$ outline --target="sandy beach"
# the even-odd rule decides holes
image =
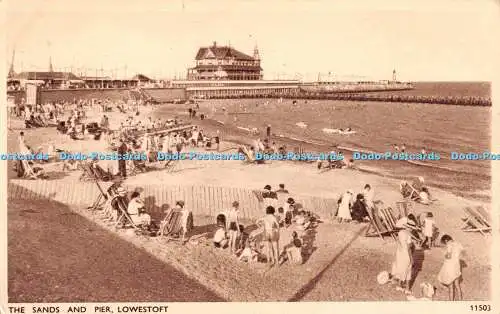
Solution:
[[[16,223],[19,227],[9,229],[9,254],[20,261],[9,260],[9,298],[13,301],[31,302],[42,301],[53,302],[69,300],[96,301],[112,300],[102,295],[75,292],[66,299],[57,291],[43,299],[40,293],[25,294],[31,276],[35,276],[39,283],[37,287],[43,290],[42,275],[28,274],[35,263],[41,272],[46,267],[59,263],[59,272],[69,271],[71,264],[55,257],[63,253],[53,247],[68,238],[55,237],[50,242],[38,240],[55,232],[55,227],[71,226],[72,230],[80,228],[79,234],[67,237],[78,237],[82,248],[96,241],[92,238],[96,231],[109,248],[120,245],[119,254],[130,257],[140,252],[153,259],[141,273],[149,286],[162,286],[162,277],[156,276],[154,272],[162,272],[165,279],[174,290],[183,285],[176,282],[184,275],[194,280],[189,286],[201,301],[204,297],[213,300],[244,301],[300,301],[405,300],[405,296],[389,285],[379,286],[375,278],[380,271],[390,269],[396,245],[391,239],[370,238],[363,236],[368,224],[337,224],[329,217],[321,217],[321,222],[309,240],[306,262],[302,265],[296,266],[285,264],[278,268],[268,270],[260,265],[248,265],[238,261],[224,252],[213,250],[209,238],[190,242],[184,246],[158,239],[132,235],[122,230],[115,230],[86,209],[56,204],[31,203],[24,205],[12,199],[9,203],[9,226]],[[158,185],[174,183],[178,185],[204,184],[209,185],[261,189],[268,183],[274,188],[283,182],[291,194],[306,195],[327,198],[336,198],[348,188],[360,193],[366,183],[375,188],[375,198],[391,206],[401,199],[396,179],[349,169],[341,169],[324,172],[318,171],[315,164],[275,161],[260,165],[248,164],[238,161],[180,161],[175,172],[155,171],[129,177],[125,183],[133,185]],[[489,209],[489,202],[461,197],[444,190],[433,188],[432,193],[439,201],[429,206],[414,204],[414,214],[432,211],[440,231],[451,235],[464,246],[468,256],[463,273],[464,300],[490,300],[491,267],[489,255],[492,237],[461,231],[463,208],[470,205],[482,205]],[[24,129],[27,144],[42,146],[52,140],[57,148],[83,152],[95,151],[106,146],[104,141],[97,142],[93,140],[75,141],[57,133],[54,128]],[[420,251],[416,257],[418,272],[413,291],[416,297],[420,296],[419,283],[429,282],[437,286],[436,300],[447,300],[447,291],[437,283],[436,277],[443,261],[444,249],[439,247],[426,251]],[[138,297],[135,291],[124,291],[121,297],[113,296],[113,301],[152,301],[179,300],[175,294],[169,295],[157,291]],[[25,208],[44,213],[43,227],[34,232],[28,232],[20,226],[27,226],[36,214],[22,214]],[[13,130],[8,133],[8,147],[10,152],[17,151],[16,138],[20,130],[18,121],[12,121]],[[80,222],[55,219],[62,211],[80,215],[91,221]],[[195,226],[207,226],[206,231],[212,231],[215,217],[195,216]],[[54,254],[53,258],[35,262],[30,256],[34,250],[45,250]],[[113,112],[107,114],[115,124],[126,115]],[[128,276],[113,276],[116,285],[126,285]],[[74,174],[57,179],[72,184],[78,184]],[[139,118],[154,114],[152,107],[143,108]],[[116,258],[112,253],[98,260],[103,265]],[[88,121],[99,121],[100,113],[88,112]],[[232,151],[235,146],[234,142],[224,141],[221,148]],[[82,272],[74,272],[75,280],[85,286]],[[95,266],[93,271],[96,276],[109,270]],[[282,240],[288,241],[291,230],[282,230]],[[59,289],[67,286],[77,287],[68,282],[59,281]],[[124,263],[128,268],[135,261],[127,259]],[[106,249],[101,251],[114,252],[116,248]],[[210,291],[203,290],[198,283]]]

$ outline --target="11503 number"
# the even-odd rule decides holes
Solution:
[[[491,311],[491,305],[486,305],[486,304],[484,305],[470,305],[470,310],[473,311]]]

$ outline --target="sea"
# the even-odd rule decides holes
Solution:
[[[424,177],[428,185],[446,190],[460,196],[487,201],[491,199],[491,162],[484,160],[451,160],[451,153],[476,153],[491,152],[491,128],[492,112],[491,107],[483,107],[406,103],[316,100],[298,100],[294,105],[290,99],[286,99],[281,102],[276,99],[245,99],[239,100],[229,99],[227,100],[207,100],[200,103],[200,113],[205,114],[208,118],[203,121],[198,121],[208,134],[219,130],[223,140],[228,139],[238,142],[248,143],[258,136],[243,129],[256,129],[260,131],[261,137],[265,134],[267,125],[271,126],[274,141],[279,145],[286,144],[290,150],[300,146],[304,150],[319,152],[342,151],[346,158],[351,158],[354,152],[395,152],[393,145],[406,146],[407,153],[419,153],[423,148],[428,153],[438,154],[441,160],[429,161],[376,160],[356,160],[354,164],[362,170],[383,176],[404,180],[412,180],[418,176]],[[394,92],[406,94],[432,96],[468,96],[489,97],[491,93],[490,83],[480,82],[415,82],[415,90]],[[168,105],[161,108],[157,115],[166,117],[187,115],[188,105]],[[350,134],[339,134],[325,133],[323,129],[345,129],[350,128],[356,133]],[[499,150],[493,153],[500,154]]]

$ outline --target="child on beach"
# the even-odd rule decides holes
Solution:
[[[432,241],[434,234],[435,228],[435,222],[433,218],[433,214],[431,212],[427,212],[425,217],[423,221],[423,234],[425,238],[423,244],[422,242],[422,247],[425,249],[429,249],[432,245]]]
[[[244,245],[244,247],[239,257],[238,258],[239,261],[247,262],[249,263],[256,262],[258,257],[258,253],[255,250],[250,243],[251,242],[247,239]]]
[[[292,264],[297,265],[302,264],[303,261],[302,256],[302,242],[299,238],[298,234],[294,231],[292,234],[292,239],[290,243],[285,247],[286,256],[288,261]]]
[[[259,219],[258,223],[263,226],[263,239],[266,243],[266,248],[267,262],[271,265],[276,265],[278,261],[279,257],[279,225],[274,214],[275,214],[275,208],[269,205],[266,209],[266,215],[260,219]]]
[[[239,221],[238,216],[239,202],[235,201],[232,204],[232,208],[228,211],[227,215],[226,228],[228,230],[229,236],[229,246],[230,252],[231,254],[235,254],[237,249],[237,243],[236,241],[239,234]]]
[[[444,234],[441,239],[441,243],[446,246],[446,250],[445,259],[442,266],[437,278],[439,282],[448,288],[449,296],[449,301],[462,300],[463,298],[462,291],[460,283],[462,279],[461,266],[461,259],[464,253],[464,249],[462,245],[454,240],[451,236]],[[457,292],[458,294],[458,300],[457,297]]]
[[[214,235],[213,239],[213,243],[215,248],[223,249],[227,246],[228,242],[228,240],[224,227],[220,226],[219,226]]]

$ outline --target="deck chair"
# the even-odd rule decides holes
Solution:
[[[383,222],[380,217],[379,212],[381,213],[381,209],[383,206],[383,202],[375,202],[373,207],[367,210],[369,215],[370,223],[368,227],[365,232],[365,236],[368,237],[378,236],[385,241],[384,236],[389,235],[391,231]]]
[[[257,161],[251,156],[251,155],[248,149],[244,146],[239,146],[238,149],[238,153],[243,154],[245,157],[245,161],[248,163],[253,163]]]
[[[396,238],[397,227],[396,229],[396,220],[393,214],[392,209],[393,208],[387,207],[385,208],[383,207],[380,208],[381,220],[387,230],[387,234],[389,234],[394,240],[398,240]]]
[[[175,239],[179,239],[182,231],[182,213],[180,210],[173,208],[167,214],[163,221],[161,222],[159,231],[158,232],[158,236],[164,236],[171,240]],[[194,222],[193,224],[193,216],[191,211],[188,218],[188,227],[187,234],[193,229]]]
[[[110,200],[111,198],[107,191],[112,184],[113,183],[106,183],[105,187],[103,188],[99,182],[100,181],[96,180],[94,181],[97,186],[99,191],[97,196],[92,205],[87,208],[90,210],[95,211],[101,209],[102,209],[106,202]]]
[[[396,207],[398,211],[398,215],[397,219],[408,216],[409,213],[413,212],[413,204],[411,201],[407,200],[402,200],[404,201],[397,201],[396,203]]]
[[[419,200],[420,202],[420,196],[418,191],[412,186],[408,183],[406,181],[406,183],[400,186],[400,190],[403,197],[406,201],[409,200],[418,202]]]
[[[87,209],[95,211],[96,210],[100,208],[105,202],[108,198],[107,193],[102,188],[99,184],[95,173],[90,163],[82,163],[81,165],[83,172],[82,170],[82,175],[80,176],[80,180],[91,181],[95,182],[96,183],[99,190],[99,193],[92,205],[88,206]]]
[[[118,215],[117,219],[115,223],[115,229],[118,229],[121,224],[121,228],[126,228],[124,227],[130,226],[136,230],[139,230],[139,228],[134,222],[128,213],[126,204],[116,196],[112,199],[113,209],[117,211]]]
[[[32,180],[41,179],[45,179],[46,177],[43,173],[43,171],[40,171],[33,167],[29,164],[28,160],[21,160],[20,166],[21,168],[20,174],[21,173],[23,178],[34,179]]]
[[[80,181],[92,181],[97,180],[96,176],[94,172],[93,167],[90,162],[83,162],[81,163],[80,164],[80,168],[82,169],[82,173],[79,178]]]
[[[465,232],[480,232],[484,236],[486,231],[487,232],[492,230],[490,216],[482,206],[478,206],[476,207],[465,207],[464,212],[466,213],[467,217],[463,219],[464,222],[461,229]]]

